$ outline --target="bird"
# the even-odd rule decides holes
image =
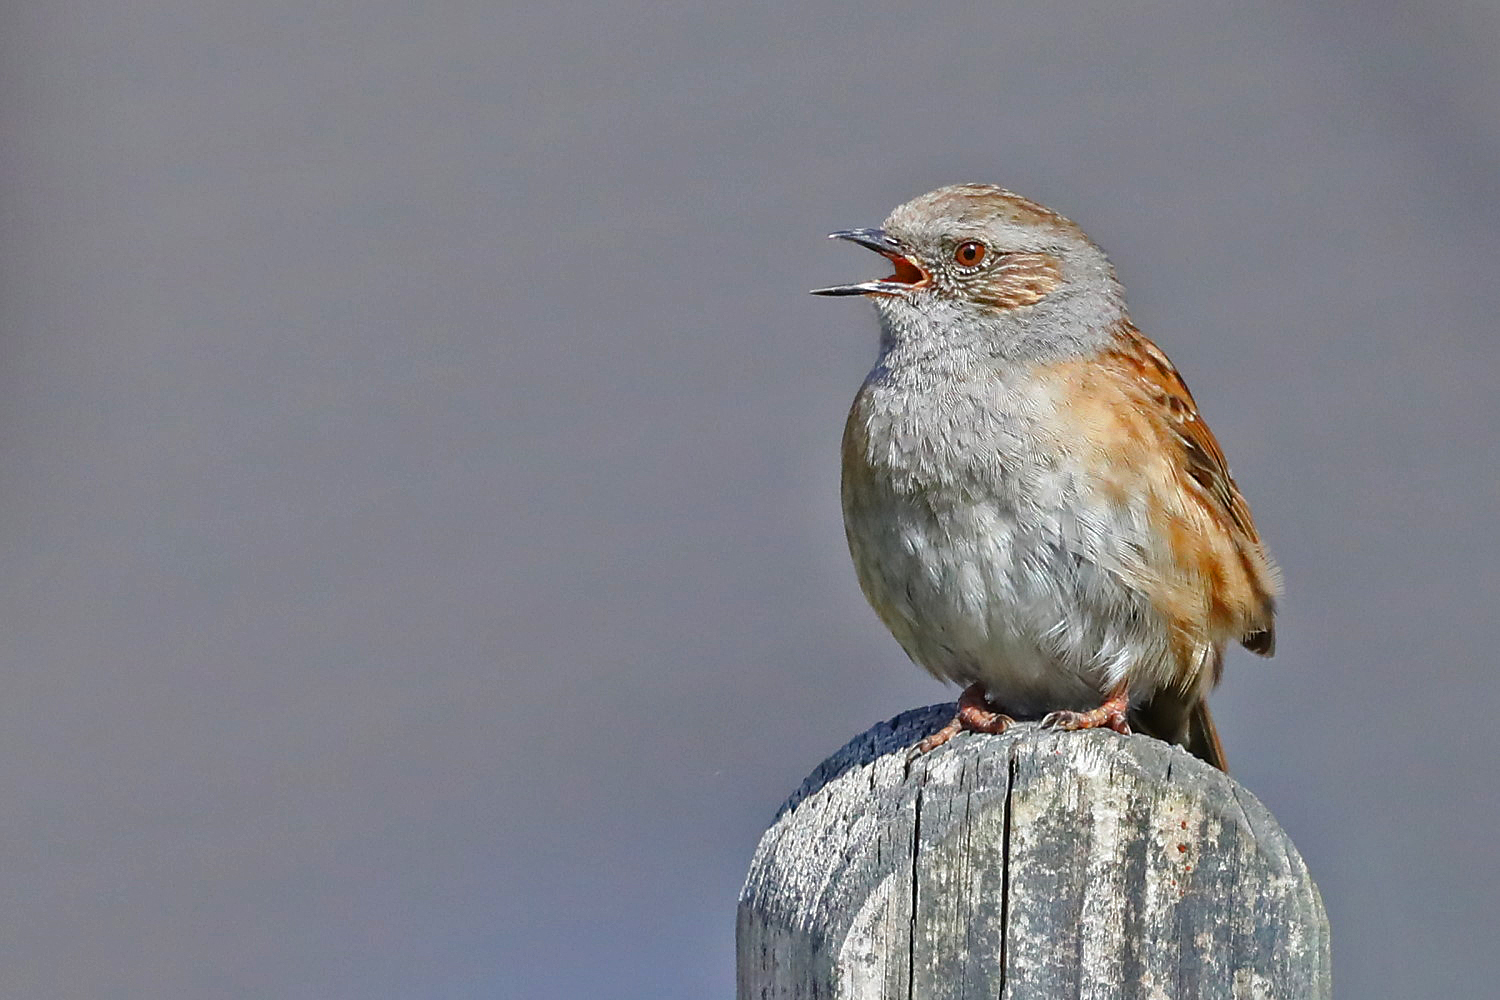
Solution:
[[[910,659],[938,678],[964,686],[954,718],[913,749],[929,753],[960,732],[1001,733],[1018,718],[1040,718],[1044,729],[1139,731],[1176,744],[1222,771],[1228,766],[1206,699],[1222,675],[1225,648],[1236,642],[1258,655],[1273,655],[1280,580],[1224,455],[1175,365],[1133,324],[1113,264],[1077,224],[1038,203],[991,184],[958,184],[933,190],[896,208],[880,227],[830,233],[886,257],[894,271],[884,278],[813,290],[817,296],[861,296],[873,302],[881,322],[878,357],[854,399],[843,433],[841,496],[847,540],[861,590]]]

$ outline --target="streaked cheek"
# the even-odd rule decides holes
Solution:
[[[1001,309],[1013,308],[1036,304],[1061,284],[1061,266],[1059,261],[1050,254],[1037,253],[1033,254],[1009,254],[986,276],[987,280],[974,291],[973,296],[976,300]]]

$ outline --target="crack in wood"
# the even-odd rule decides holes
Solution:
[[[1008,945],[1010,929],[1010,882],[1012,827],[1012,808],[1016,775],[1016,749],[1014,743],[1007,752],[1007,777],[1003,808],[1001,858],[1001,903],[998,958],[999,968],[999,979],[997,1000],[1004,1000],[1008,970]]]
[[[922,810],[927,773],[924,769],[914,800],[909,897],[910,912],[908,925],[907,1000],[915,1000],[916,956],[917,941],[919,936],[918,916],[919,912],[919,870],[921,851]]]

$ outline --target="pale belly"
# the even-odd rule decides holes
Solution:
[[[1032,717],[1056,709],[1090,709],[1120,680],[1129,677],[1134,698],[1150,695],[1173,675],[1166,623],[1141,593],[1108,568],[1128,543],[1128,524],[1111,525],[1111,518],[1126,516],[1090,502],[1086,485],[1062,467],[997,470],[955,476],[952,481],[921,482],[919,466],[927,459],[918,442],[912,467],[880,467],[856,455],[845,467],[844,501],[846,530],[858,578],[868,600],[909,656],[936,676],[962,684],[978,681],[1009,714]],[[869,449],[884,456],[894,452],[877,439]]]
[[[850,544],[860,582],[868,600],[911,658],[935,675],[964,685],[978,680],[1011,714],[1032,715],[1060,708],[1089,708],[1129,668],[1132,644],[1115,629],[1096,627],[1107,602],[1126,596],[1089,593],[1109,588],[1060,548],[1018,528],[1014,521],[993,507],[974,506],[938,518],[917,509],[890,510],[869,520],[857,516],[848,523]]]

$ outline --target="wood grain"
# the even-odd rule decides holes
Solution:
[[[952,705],[915,710],[871,728],[818,767],[786,803],[756,852],[740,901],[738,918],[739,1000],[918,1000],[1037,1000],[1060,997],[1124,1000],[1317,1000],[1331,996],[1329,930],[1317,890],[1296,850],[1265,808],[1233,780],[1179,749],[1152,739],[1104,732],[1049,733],[1025,723],[1000,736],[963,735],[908,765],[906,749],[952,716]]]

